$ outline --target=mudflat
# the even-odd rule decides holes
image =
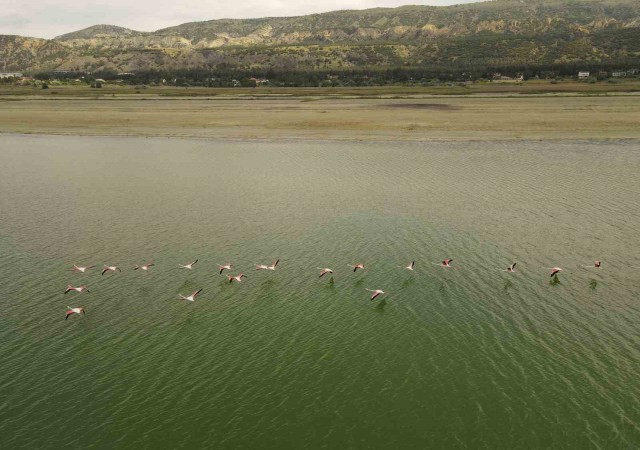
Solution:
[[[401,140],[505,140],[536,139],[557,140],[594,139],[599,140],[640,138],[640,97],[632,94],[591,96],[570,95],[510,96],[415,96],[399,98],[334,98],[329,96],[287,97],[161,97],[142,94],[138,96],[81,98],[75,97],[30,97],[0,96],[0,133],[81,135],[176,136],[234,139],[321,139],[382,141]]]

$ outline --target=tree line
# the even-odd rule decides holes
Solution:
[[[578,71],[589,71],[594,78],[606,79],[614,73],[622,71],[629,76],[637,76],[640,68],[640,59],[630,59],[613,63],[601,62],[574,62],[532,65],[522,64],[494,65],[467,65],[463,66],[447,65],[412,67],[366,67],[331,70],[297,70],[281,71],[270,68],[242,69],[225,66],[207,69],[150,70],[124,74],[107,70],[89,73],[81,72],[43,72],[34,74],[34,78],[41,80],[57,79],[62,80],[81,79],[88,84],[94,84],[97,79],[131,85],[154,85],[224,87],[247,87],[256,86],[256,81],[276,87],[359,86],[378,86],[413,83],[455,82],[474,81],[493,78],[497,74],[510,77],[553,79],[577,77]]]

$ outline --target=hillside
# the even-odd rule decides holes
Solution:
[[[296,17],[249,19],[227,19],[188,23],[147,33],[109,25],[98,25],[47,40],[0,35],[0,57],[5,63],[5,70],[111,70],[132,72],[153,69],[201,68],[214,69],[218,67],[246,69],[267,67],[276,70],[324,70],[366,67],[440,65],[548,64],[571,61],[605,61],[640,60],[640,3],[636,0],[499,0],[445,7],[419,6],[342,11]]]
[[[68,48],[57,41],[11,35],[0,35],[0,61],[2,64],[0,70],[5,71],[18,71],[27,70],[35,68],[52,68],[57,67],[67,62],[71,54]]]

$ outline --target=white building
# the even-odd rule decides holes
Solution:
[[[578,78],[581,79],[585,79],[589,78],[590,74],[590,72],[586,71],[581,71],[579,72],[578,73]]]
[[[16,72],[3,72],[1,73],[0,74],[0,78],[20,78],[24,75],[22,73]]]

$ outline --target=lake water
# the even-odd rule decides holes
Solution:
[[[242,142],[177,139],[21,136],[2,136],[0,143],[0,447],[4,448],[375,448],[602,448],[631,449],[640,443],[640,220],[640,145],[636,142],[454,142],[432,143],[292,142]],[[230,262],[249,276],[240,284],[227,284],[214,265]],[[87,284],[92,293],[62,295],[67,284]],[[66,306],[85,306],[87,315],[64,320]],[[72,263],[100,265],[85,275],[70,272]],[[185,303],[175,297],[203,287],[195,303]],[[267,264],[280,257],[278,270],[255,272],[253,264]],[[100,276],[103,263],[120,265],[122,273]],[[389,294],[371,302],[366,288],[387,290]],[[334,282],[318,276],[318,267],[334,268]],[[548,267],[563,267],[558,283],[550,282]],[[132,270],[134,264],[156,263],[148,273]],[[347,265],[364,261],[366,270],[353,274]],[[435,265],[445,258],[454,258],[454,270]],[[192,272],[176,267],[199,258]],[[416,260],[415,274],[397,268]],[[601,258],[603,269],[580,267]],[[517,273],[500,271],[516,260]]]

